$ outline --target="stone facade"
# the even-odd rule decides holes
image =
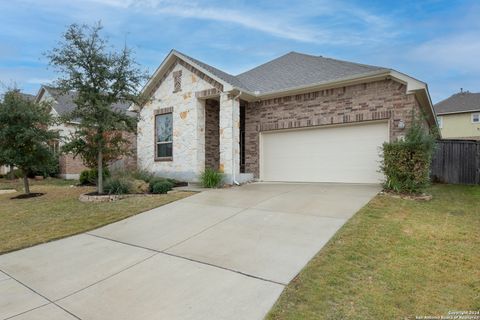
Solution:
[[[219,169],[220,159],[220,152],[219,119],[219,102],[210,99],[205,101],[205,167],[208,167],[217,170]]]
[[[246,108],[245,147],[245,160],[246,172],[254,173],[255,177],[259,177],[259,132],[280,129],[298,128],[336,124],[346,124],[364,121],[381,120],[389,121],[390,135],[391,141],[405,135],[405,129],[398,128],[398,121],[403,120],[407,127],[411,123],[413,111],[419,114],[420,110],[418,102],[413,94],[406,94],[406,86],[393,80],[380,81],[349,86],[284,97],[276,98],[249,103]]]
[[[220,129],[220,161],[219,170],[224,173],[224,182],[232,184],[235,178],[240,176],[240,105],[239,100],[232,96],[224,93],[220,94],[220,117],[219,121]],[[232,172],[234,172],[235,177],[232,176]]]
[[[195,93],[201,91],[212,89],[223,89],[223,87],[180,60],[177,60],[164,76],[155,85],[151,100],[143,106],[140,112],[140,121],[138,125],[137,150],[138,166],[157,175],[188,181],[198,181],[198,176],[205,168],[205,100],[196,99]],[[169,161],[155,161],[155,112],[163,108],[172,108],[173,124],[173,158]],[[177,76],[181,70],[181,91],[175,92],[175,80],[173,76],[173,71]]]

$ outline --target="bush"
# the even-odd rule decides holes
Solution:
[[[219,187],[223,179],[223,174],[217,171],[210,168],[206,168],[204,172],[201,175],[201,183],[203,187],[210,188],[215,188]]]
[[[28,178],[32,178],[36,176],[43,176],[44,178],[49,177],[53,177],[57,176],[60,172],[59,171],[59,162],[57,157],[52,157],[50,160],[41,167],[37,168],[33,168],[28,174]]]
[[[104,188],[105,193],[112,194],[120,195],[121,194],[126,194],[130,193],[131,189],[132,189],[131,182],[123,178],[118,178],[112,177],[114,178],[110,178],[106,179],[105,183]]]
[[[384,188],[387,190],[402,193],[418,194],[423,192],[430,183],[430,168],[431,160],[435,147],[435,136],[429,133],[418,121],[414,121],[406,135],[405,140],[383,144],[383,159],[381,168],[386,177]]]
[[[173,188],[173,184],[170,181],[166,180],[155,180],[151,182],[150,183],[150,192],[156,194],[165,194]]]
[[[97,181],[98,174],[98,170],[95,168],[96,169],[91,169],[82,171],[80,175],[79,180],[81,185],[96,185]],[[104,167],[103,172],[103,179],[106,180],[109,176],[110,178],[110,173],[108,169]]]
[[[136,169],[138,170],[135,170],[130,173],[131,177],[138,180],[142,180],[148,183],[153,179],[155,178],[154,174],[151,173],[145,170],[140,169]]]
[[[19,169],[14,169],[6,174],[5,177],[10,180],[16,179],[23,178],[23,172]]]
[[[133,179],[131,183],[131,192],[134,193],[145,193],[149,192],[150,188],[149,185],[150,184],[145,181],[137,179]]]

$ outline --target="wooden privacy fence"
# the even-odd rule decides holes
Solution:
[[[480,141],[468,140],[439,140],[437,143],[437,147],[432,160],[431,173],[432,181],[437,182],[441,182],[455,184],[480,184]]]

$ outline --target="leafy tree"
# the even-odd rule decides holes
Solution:
[[[48,144],[51,140],[58,138],[58,133],[50,130],[47,128],[55,122],[50,113],[52,107],[47,103],[36,103],[27,99],[21,94],[19,90],[11,89],[5,93],[3,101],[0,102],[0,163],[7,164],[19,168],[23,174],[25,194],[30,194],[28,176],[30,173],[42,170],[49,166],[54,160],[54,155]]]
[[[103,194],[103,168],[109,159],[124,155],[127,151],[125,147],[127,142],[120,133],[125,132],[135,132],[137,119],[129,116],[125,112],[111,107],[118,103],[141,103],[139,92],[140,85],[146,79],[145,74],[141,72],[132,56],[132,51],[126,46],[118,52],[109,49],[107,41],[99,35],[102,28],[101,23],[90,26],[73,24],[69,26],[58,46],[46,54],[51,64],[60,75],[56,85],[63,92],[76,91],[75,97],[76,109],[66,116],[64,120],[75,120],[80,122],[72,138],[65,146],[64,150],[71,151],[85,160],[88,165],[97,165],[98,171],[97,193]]]

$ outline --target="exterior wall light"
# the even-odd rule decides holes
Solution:
[[[405,127],[405,122],[403,120],[399,120],[398,124],[397,125],[398,128],[400,129],[404,129]]]

